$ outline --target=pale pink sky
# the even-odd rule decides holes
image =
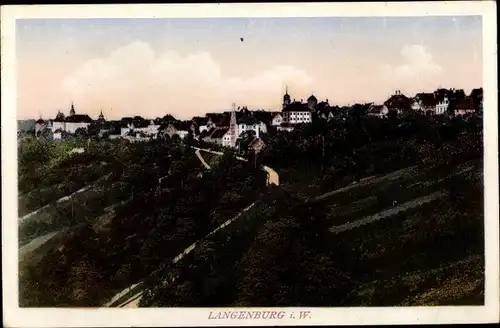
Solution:
[[[324,18],[190,19],[24,20],[17,22],[18,118],[53,118],[59,109],[67,114],[70,103],[74,101],[77,113],[86,113],[95,119],[102,108],[106,117],[111,119],[136,115],[155,117],[169,113],[184,119],[209,112],[229,109],[232,102],[255,109],[280,110],[285,84],[295,100],[306,99],[312,92],[321,100],[328,98],[331,104],[342,105],[357,102],[383,102],[396,88],[412,97],[416,92],[431,91],[440,86],[470,89],[482,86],[482,31],[481,16],[463,16],[459,17]]]

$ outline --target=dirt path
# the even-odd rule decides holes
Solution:
[[[273,169],[267,166],[263,166],[263,168],[267,173],[268,174],[267,185],[269,185],[273,184],[278,186],[279,184],[279,174]],[[210,170],[210,167],[203,158],[200,152],[201,151],[203,151],[221,156],[224,154],[224,153],[207,149],[198,148],[196,147],[191,147],[196,150],[195,152],[197,156],[205,167]],[[238,156],[235,158],[241,161],[248,161],[248,160],[242,157]]]
[[[141,282],[131,286],[121,292],[114,297],[109,302],[104,305],[106,307],[124,307],[131,308],[137,307],[143,294],[143,283]],[[209,233],[203,238],[187,247],[184,251],[177,255],[171,262],[175,264],[188,254],[195,249],[198,243],[209,237],[230,224],[241,217],[245,213],[253,207],[259,201],[256,201],[251,204],[245,208],[232,218],[224,222],[211,232]]]
[[[394,180],[400,178],[401,176],[409,174],[417,168],[417,166],[414,166],[399,170],[377,178],[371,177],[365,179],[356,184],[352,184],[342,188],[337,189],[319,196],[313,198],[313,201],[318,201],[332,196],[342,192],[361,187],[377,183],[388,180]]]
[[[57,231],[51,232],[36,238],[32,240],[28,243],[23,246],[19,249],[19,258],[21,258],[30,253],[34,251],[40,247],[58,234],[62,229]]]
[[[398,206],[358,220],[341,225],[330,228],[330,232],[338,233],[350,230],[357,227],[378,221],[378,220],[393,216],[407,210],[435,200],[440,198],[444,196],[444,193],[438,191],[429,195],[417,198],[411,201],[409,201]]]
[[[205,168],[210,170],[211,168],[208,164],[204,159],[200,153],[200,149],[196,149],[195,153],[196,155],[199,159]]]
[[[20,218],[19,219],[19,223],[23,223],[26,220],[42,211],[47,208],[54,204],[50,203],[32,212],[27,214]],[[83,188],[82,188],[69,195],[62,197],[54,202],[56,203],[60,203],[64,201],[69,200],[76,195],[76,194],[81,193],[89,189],[92,186],[88,186]]]

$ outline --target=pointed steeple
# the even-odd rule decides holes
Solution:
[[[283,97],[282,109],[285,109],[291,102],[290,95],[288,93],[288,87],[286,84],[285,89],[285,95]]]
[[[75,111],[73,101],[71,103],[70,116],[71,116],[75,115]]]
[[[102,111],[102,109],[101,109],[99,117],[99,120],[104,121],[104,117]]]
[[[232,109],[230,123],[230,127],[229,132],[230,130],[230,135],[231,141],[230,139],[231,144],[230,146],[234,148],[235,146],[236,148],[236,143],[238,136],[238,129],[236,117],[236,109],[235,111],[236,106],[233,102]]]

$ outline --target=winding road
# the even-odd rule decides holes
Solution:
[[[273,184],[277,186],[279,185],[279,175],[276,171],[271,168],[267,166],[262,166],[263,170],[265,170],[266,171],[268,175],[267,180],[267,185],[269,185]],[[210,167],[203,158],[201,154],[201,151],[203,151],[214,154],[222,156],[225,153],[206,149],[204,149],[196,147],[191,147],[196,150],[195,153],[202,163],[207,169],[211,169]],[[248,161],[248,160],[242,157],[238,156],[235,158],[241,161]]]

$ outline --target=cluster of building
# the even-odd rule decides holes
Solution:
[[[406,111],[418,111],[430,115],[441,115],[452,114],[456,116],[463,116],[477,113],[482,111],[483,97],[483,88],[473,89],[469,95],[465,94],[464,90],[460,89],[445,89],[441,88],[431,93],[418,93],[413,97],[407,97],[398,90],[386,101],[382,104],[370,104],[367,115],[379,117],[387,117],[392,112],[400,114]]]
[[[55,119],[45,121],[40,118],[35,125],[35,132],[37,136],[46,131],[51,132],[53,139],[60,139],[80,133],[113,139],[121,138],[133,141],[138,141],[177,136],[182,139],[190,135],[195,139],[218,144],[225,147],[238,147],[237,140],[244,134],[259,140],[261,135],[266,133],[270,130],[281,131],[291,131],[298,125],[310,123],[317,119],[329,121],[349,114],[350,106],[339,107],[330,105],[327,99],[320,102],[313,94],[305,101],[292,100],[286,88],[281,110],[275,112],[260,110],[251,111],[246,107],[238,108],[233,104],[232,110],[219,113],[209,113],[202,117],[194,117],[190,120],[184,121],[179,121],[168,115],[163,118],[145,119],[139,116],[131,117],[125,117],[117,121],[106,121],[101,110],[98,120],[92,120],[87,114],[76,114],[73,103],[67,117],[59,111]],[[386,101],[382,104],[367,104],[367,115],[383,118],[388,116],[392,113],[397,115],[409,111],[418,111],[430,115],[444,115],[452,110],[455,115],[466,115],[476,113],[482,110],[482,88],[474,90],[467,96],[463,90],[447,89],[439,89],[431,93],[419,93],[412,97],[407,97],[398,90]]]

